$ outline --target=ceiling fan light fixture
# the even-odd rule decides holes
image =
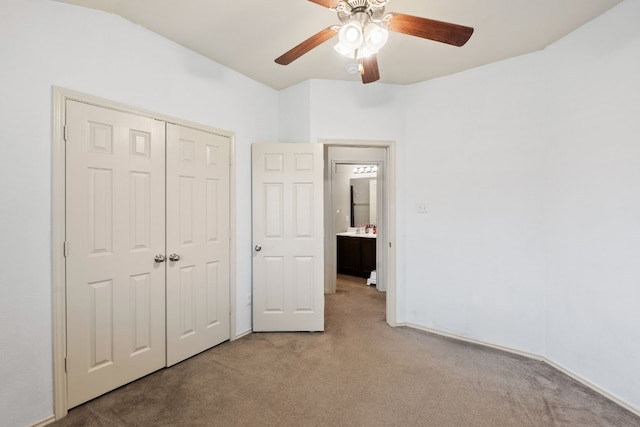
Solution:
[[[349,58],[354,58],[356,52],[352,49],[350,49],[340,42],[339,42],[334,46],[334,50],[335,50],[342,55]]]
[[[388,30],[384,28],[373,22],[369,22],[364,29],[364,45],[367,50],[372,53],[377,53],[386,43],[388,39]]]
[[[370,50],[365,46],[364,46],[359,49],[358,49],[356,53],[355,58],[359,60],[366,58],[372,55],[377,53],[377,51],[375,52]]]
[[[362,25],[358,22],[352,20],[342,26],[339,32],[339,40],[342,45],[346,48],[352,50],[352,51],[360,47],[363,41],[363,36]]]

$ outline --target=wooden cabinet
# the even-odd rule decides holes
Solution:
[[[367,273],[364,277],[369,277],[371,272],[372,271],[376,270],[376,238],[361,238],[361,266],[363,273]]]
[[[370,277],[370,273],[376,269],[376,238],[337,235],[337,272],[341,274],[346,274],[366,278]]]

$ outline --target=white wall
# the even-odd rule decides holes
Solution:
[[[289,143],[306,143],[311,142],[310,135],[311,114],[310,113],[311,81],[306,81],[285,89],[279,92],[279,137],[278,142]]]
[[[640,409],[640,27],[637,22],[640,15],[640,1],[626,0],[613,10],[548,49],[542,58],[553,99],[549,104],[552,119],[546,124],[549,143],[547,196],[545,202],[549,224],[548,236],[547,349],[548,357]]]
[[[406,243],[407,320],[411,323],[538,354],[545,353],[544,332],[545,314],[543,289],[545,284],[543,219],[541,200],[546,184],[541,178],[544,167],[546,146],[542,132],[545,99],[536,95],[545,87],[538,68],[538,55],[529,55],[445,78],[414,85],[407,99],[407,149],[404,167],[408,188],[405,222],[411,231]],[[428,213],[417,213],[417,202],[427,202]]]
[[[237,274],[238,300],[237,323],[239,333],[251,328],[251,308],[245,305],[246,295],[251,292],[250,145],[253,141],[268,142],[277,141],[278,95],[275,91],[219,65],[116,16],[46,0],[3,0],[0,4],[0,88],[0,118],[3,134],[0,144],[0,218],[0,258],[2,262],[0,312],[0,426],[24,426],[52,414],[51,271],[51,208],[52,86],[60,86],[119,102],[235,132],[237,183]]]
[[[640,242],[640,143],[640,104],[640,29],[635,21],[640,14],[640,3],[628,0],[546,50],[452,76],[412,86],[407,105],[406,150],[404,168],[416,183],[407,193],[406,224],[413,232],[406,238],[406,317],[411,323],[544,356],[640,411],[640,309]],[[414,201],[427,201],[429,214],[416,214]]]
[[[402,139],[404,126],[402,96],[403,88],[391,85],[377,84],[364,85],[357,82],[311,80],[310,135],[311,142],[316,142],[321,139],[336,139],[383,140],[398,141]]]

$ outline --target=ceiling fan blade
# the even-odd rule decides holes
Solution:
[[[281,65],[287,65],[321,44],[335,36],[337,34],[335,25],[322,30],[285,53],[276,59],[275,62]]]
[[[473,28],[455,24],[424,18],[397,13],[393,13],[388,26],[389,30],[405,34],[424,38],[460,47],[466,43],[474,32]]]
[[[335,9],[337,6],[339,2],[338,0],[307,0],[311,2],[330,9]]]
[[[371,83],[376,81],[380,79],[379,69],[376,55],[373,54],[363,59],[361,63],[362,67],[362,72],[361,72],[363,84]]]

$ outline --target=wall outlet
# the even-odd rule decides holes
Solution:
[[[428,212],[427,203],[425,202],[417,202],[417,212],[420,213],[426,213]]]

